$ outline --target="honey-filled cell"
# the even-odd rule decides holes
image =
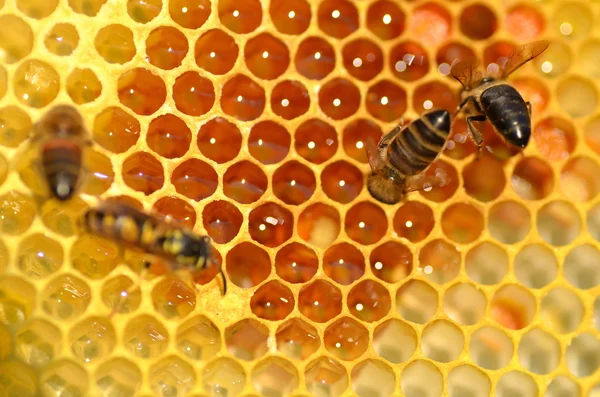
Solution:
[[[301,116],[308,111],[310,104],[310,97],[308,92],[304,85],[298,81],[290,80],[280,82],[276,85],[271,93],[271,107],[274,113],[287,120],[291,120]]]
[[[212,82],[207,78],[202,76],[198,73],[193,71],[188,71],[177,77],[173,85],[173,99],[178,110],[187,115],[197,117],[204,115],[212,109],[215,101],[215,94]]]
[[[161,11],[163,5],[161,0],[127,0],[127,11],[130,18],[136,22],[144,24],[149,22],[158,16]]]
[[[162,106],[165,101],[167,92],[164,81],[160,77],[148,70],[143,68],[133,68],[120,75],[117,82],[117,93],[120,102],[137,114],[142,115],[150,115],[156,112]]]
[[[262,284],[254,293],[250,301],[250,307],[253,314],[260,318],[270,321],[277,321],[285,319],[293,311],[295,304],[295,300],[290,289],[279,281],[275,280]]]
[[[359,16],[358,11],[353,3],[347,0],[325,0],[318,5],[317,18],[318,25],[322,32],[331,37],[341,39],[349,35],[359,28]]]
[[[274,121],[269,120],[265,120],[257,123],[252,126],[248,139],[248,151],[252,157],[264,164],[274,164],[283,160],[289,152],[291,141],[290,135],[284,126]]]
[[[412,10],[407,22],[408,28],[407,30],[411,32],[418,41],[431,46],[438,45],[450,36],[453,26],[452,18],[448,10],[437,3],[430,2],[421,5]]]
[[[31,27],[22,19],[14,15],[5,15],[0,16],[0,45],[2,52],[0,59],[3,63],[10,64],[16,63],[31,53],[33,46],[34,39]],[[14,34],[18,32],[21,34]]]
[[[145,42],[147,58],[149,63],[157,67],[165,70],[169,70],[180,66],[188,51],[189,46],[185,35],[174,27],[161,26],[151,31],[147,37]]]
[[[236,206],[227,201],[213,201],[204,207],[202,214],[202,219],[203,225],[207,232],[214,242],[221,244],[225,244],[229,242],[237,236],[239,232],[244,219],[242,214]],[[193,212],[193,208],[190,205],[190,208]]]
[[[106,62],[111,63],[123,64],[132,60],[136,53],[136,50],[133,33],[128,27],[118,24],[112,24],[100,29],[96,35],[94,42],[95,49],[98,53]]]
[[[242,204],[250,204],[260,199],[267,189],[268,183],[267,177],[260,167],[249,161],[241,161],[229,167],[223,176],[223,191],[226,196]]]
[[[316,164],[320,164],[326,161],[334,155],[338,147],[337,134],[335,128],[326,122],[316,118],[312,118],[303,122],[296,130],[294,137],[295,149],[300,156],[309,161]]]
[[[133,146],[138,140],[141,130],[141,126],[138,120],[128,112],[118,107],[114,106],[105,108],[95,116],[92,131],[94,140],[101,146],[114,153],[123,153]]]
[[[308,37],[302,41],[299,45],[294,58],[294,62],[296,69],[300,74],[308,79],[315,80],[320,80],[326,77],[334,70],[335,66],[336,57],[334,49],[330,43],[321,37]]]
[[[250,0],[240,3],[233,0],[225,0],[219,2],[217,11],[219,20],[225,27],[237,34],[244,34],[249,33],[257,29],[260,25],[263,19],[263,14],[261,4],[258,0]],[[210,9],[210,5],[206,8]]]
[[[400,86],[388,80],[382,80],[369,88],[366,97],[366,108],[370,115],[376,119],[385,122],[392,122],[398,120],[406,110],[407,106],[407,95],[404,89]]]
[[[66,90],[69,96],[74,103],[80,105],[93,102],[101,95],[102,89],[102,84],[94,72],[90,68],[83,69],[75,68],[67,78],[66,83]]]
[[[221,107],[224,113],[241,121],[252,121],[259,117],[263,112],[265,106],[266,100],[264,88],[252,79],[242,74],[239,74],[228,80],[222,87],[220,102]]]
[[[269,13],[276,29],[282,33],[292,35],[299,35],[308,29],[312,16],[310,5],[306,0],[274,0],[270,2],[269,9]]]
[[[311,280],[318,270],[319,259],[314,250],[300,243],[294,242],[279,249],[275,259],[275,268],[278,276],[285,281],[292,283],[305,283]]]
[[[44,43],[47,49],[52,53],[59,56],[68,56],[72,54],[78,46],[80,38],[76,27],[68,23],[58,23],[52,27],[52,28],[46,35],[44,39]]]
[[[137,152],[125,159],[122,166],[122,176],[125,184],[134,190],[142,192],[147,195],[151,194],[160,189],[163,185],[165,181],[163,166],[153,155],[145,152]]]
[[[60,87],[60,76],[54,67],[47,62],[35,59],[28,59],[19,65],[17,69],[13,72],[13,77],[12,82],[14,93],[17,98],[22,104],[35,108],[42,108],[48,105],[57,97]]]
[[[218,183],[218,176],[215,170],[207,163],[198,159],[188,159],[178,165],[171,173],[170,180],[177,192],[190,199],[196,201],[201,201],[213,195],[217,189]]]
[[[313,195],[316,188],[316,180],[313,171],[306,166],[299,162],[294,160],[281,165],[273,174],[272,181],[272,186],[275,196],[287,204],[292,205],[299,205],[307,201]]]

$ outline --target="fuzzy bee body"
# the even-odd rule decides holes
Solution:
[[[515,88],[507,84],[499,84],[491,87],[482,92],[480,99],[483,111],[491,123],[497,131],[502,131],[502,134],[509,143],[521,148],[525,148],[529,141],[531,134],[531,121],[528,106],[522,97]]]

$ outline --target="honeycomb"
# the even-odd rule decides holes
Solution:
[[[0,396],[270,396],[551,397],[600,397],[600,191],[598,85],[600,74],[600,3],[594,1],[432,0],[0,0]],[[392,129],[403,116],[410,121],[430,108],[456,109],[458,84],[448,76],[453,61],[475,55],[494,69],[520,44],[539,39],[550,40],[549,50],[511,76],[511,81],[533,105],[533,139],[522,155],[507,149],[486,123],[484,130],[486,149],[478,161],[463,118],[456,119],[445,151],[432,168],[443,170],[449,179],[445,186],[409,194],[404,202],[391,206],[376,202],[364,188],[369,168],[363,142]],[[139,206],[212,237],[230,285],[224,297],[215,269],[195,275],[167,271],[144,278],[139,274],[142,254],[80,231],[77,218],[100,197]],[[80,110],[95,141],[86,156],[87,177],[79,196],[65,203],[38,199],[34,169],[16,172],[12,164],[21,158],[32,124],[54,104],[73,104]]]

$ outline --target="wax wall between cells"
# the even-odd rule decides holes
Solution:
[[[600,10],[597,4],[551,0],[534,3],[466,1],[234,0],[126,0],[0,0],[0,378],[0,395],[54,395],[62,390],[81,395],[191,395],[442,396],[596,396],[600,391],[598,323],[600,318],[599,275],[600,205],[598,88],[600,41],[593,27]],[[431,167],[449,177],[445,186],[410,194],[406,201],[390,207],[374,200],[364,186],[369,167],[365,147],[368,139],[377,140],[404,118],[407,123],[433,108],[455,111],[459,85],[449,77],[451,64],[476,55],[493,71],[520,45],[543,38],[551,41],[543,54],[511,76],[511,82],[532,105],[532,139],[522,155],[507,147],[488,123],[480,126],[486,146],[479,161],[463,117],[455,118],[444,153]],[[106,317],[123,292],[138,283],[144,255],[80,231],[78,217],[99,198],[146,209],[212,238],[230,284],[228,295],[221,297],[216,269],[195,276],[197,291],[189,285],[189,274],[164,275],[141,282],[111,320]],[[73,104],[81,112],[95,142],[84,160],[89,176],[71,201],[37,200],[42,181],[32,167],[14,173],[13,162],[22,155],[32,124],[57,103]]]

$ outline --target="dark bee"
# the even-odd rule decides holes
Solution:
[[[463,109],[467,110],[466,122],[469,130],[480,151],[483,140],[482,134],[474,127],[473,122],[481,122],[488,119],[502,138],[510,144],[522,149],[526,147],[531,135],[531,104],[525,101],[516,89],[505,81],[508,76],[524,64],[538,56],[548,47],[548,41],[538,41],[521,46],[510,56],[498,78],[483,75],[479,69],[480,62],[476,59],[461,61],[451,68],[451,74],[463,87],[460,93],[461,102],[455,116]]]
[[[378,200],[387,204],[393,204],[401,201],[405,194],[411,191],[424,189],[422,184],[416,187],[411,185],[417,178],[438,156],[444,147],[450,132],[451,120],[449,112],[445,110],[436,110],[425,114],[411,123],[405,128],[398,126],[382,137],[377,146],[372,139],[366,142],[367,153],[372,172],[367,181],[367,187],[371,195]]]
[[[42,173],[47,183],[51,194],[58,200],[65,201],[72,197],[82,180],[83,166],[83,147],[91,144],[91,139],[80,114],[73,106],[61,105],[53,108],[43,116],[41,120],[35,124],[32,131],[31,140],[32,144],[39,144],[40,152],[40,164]]]

